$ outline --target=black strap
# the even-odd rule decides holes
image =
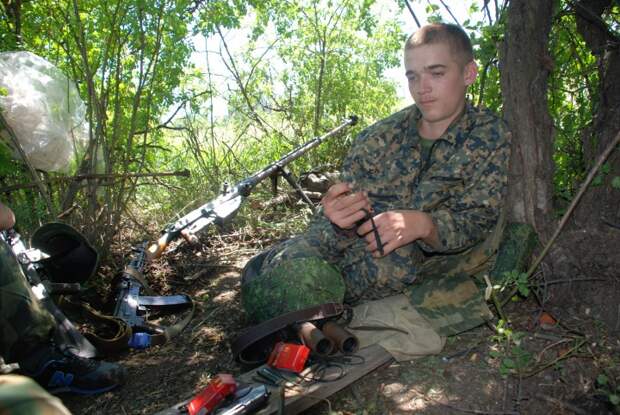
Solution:
[[[321,320],[340,316],[344,311],[344,306],[339,303],[326,303],[324,304],[292,312],[282,315],[246,329],[232,342],[231,347],[234,358],[243,364],[254,365],[262,363],[266,360],[265,347],[269,348],[273,345],[281,331],[291,325],[297,323]]]

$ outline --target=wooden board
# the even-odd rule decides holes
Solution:
[[[320,402],[324,399],[346,387],[372,371],[391,362],[394,358],[384,349],[376,344],[360,350],[355,354],[363,358],[363,364],[361,359],[355,364],[343,364],[346,374],[339,379],[329,382],[305,382],[285,389],[284,405],[282,403],[281,388],[266,385],[271,393],[268,405],[256,413],[262,415],[276,414],[283,408],[283,413],[287,415],[294,415]],[[257,368],[242,375],[237,379],[242,382],[256,383],[256,373]],[[312,376],[313,372],[310,368],[301,373],[306,379]],[[288,387],[293,385],[289,382]]]
[[[270,393],[268,404],[255,414],[262,415],[280,414],[294,415],[320,402],[324,399],[346,387],[372,371],[391,362],[393,358],[386,350],[376,344],[360,350],[355,354],[361,358],[354,358],[351,364],[341,364],[341,368],[345,371],[343,376],[334,381],[312,382],[303,381],[295,384],[287,382],[287,388],[266,385]],[[239,383],[248,384],[259,384],[256,380],[261,378],[255,372],[265,365],[247,372],[236,378]],[[183,408],[189,403],[189,399],[172,407],[157,413],[156,415],[177,415],[183,413]],[[315,373],[312,368],[308,368],[301,374],[307,379],[311,378]],[[335,378],[342,373],[340,368],[336,368],[331,373]],[[325,377],[329,377],[330,373]]]

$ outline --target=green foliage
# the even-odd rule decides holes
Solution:
[[[608,376],[604,373],[602,373],[597,376],[596,381],[596,391],[602,394],[608,398],[610,403],[616,407],[620,407],[620,385],[612,378]]]
[[[6,176],[13,172],[15,168],[14,163],[12,159],[12,155],[11,151],[5,144],[0,141],[0,176]]]
[[[591,185],[595,187],[603,185],[605,177],[606,176],[610,173],[611,169],[611,167],[608,163],[604,163],[601,167],[598,174],[594,177],[594,178]],[[612,187],[613,185],[613,180],[612,182]]]
[[[185,120],[189,130],[185,135],[186,144],[181,150],[184,155],[190,155],[214,190],[224,181],[235,182],[281,157],[303,143],[330,130],[351,114],[360,114],[362,124],[343,137],[334,137],[298,160],[291,167],[296,173],[323,165],[338,165],[346,152],[352,136],[361,128],[393,112],[398,102],[394,82],[384,79],[384,71],[399,64],[404,36],[396,19],[377,19],[377,5],[371,0],[363,2],[279,2],[275,7],[254,7],[246,20],[249,31],[243,53],[224,55],[234,85],[222,86],[214,82],[208,85],[215,95],[226,100],[230,116],[210,126],[206,115],[213,111],[211,97],[192,106]],[[200,26],[207,29],[213,26]]]
[[[522,340],[526,333],[514,331],[501,319],[496,326],[496,332],[492,339],[496,344],[489,353],[489,356],[499,361],[499,371],[503,378],[511,374],[523,373],[529,367],[533,361],[533,357],[531,353],[524,349],[521,345]]]
[[[40,2],[25,2],[18,4],[20,22],[12,20],[16,14],[6,15],[7,26],[0,25],[0,39],[14,37],[10,30],[21,27],[21,47],[46,58],[58,66],[77,83],[88,108],[87,116],[91,140],[83,155],[84,159],[79,168],[82,174],[103,173],[121,176],[148,171],[160,171],[160,152],[166,152],[167,143],[160,127],[162,117],[176,101],[178,96],[177,91],[192,52],[191,43],[187,41],[193,21],[194,2],[163,0],[145,3],[141,0],[101,2],[94,0],[79,1],[65,0],[58,2],[44,0]],[[100,187],[101,182],[90,182],[88,186],[51,186],[51,198],[56,208],[64,210],[73,205],[82,207],[73,211],[75,220],[91,229],[104,247],[108,245],[109,238],[116,235],[123,211],[134,198],[139,182],[132,179],[121,179]],[[245,13],[245,2],[238,1],[232,6],[227,2],[206,2],[214,11],[209,12],[213,21],[234,25],[234,15]],[[15,176],[17,182],[30,181],[27,175]],[[222,10],[216,3],[225,6]]]
[[[556,135],[554,158],[556,170],[554,180],[556,195],[566,200],[571,200],[581,182],[585,179],[586,167],[584,162],[583,141],[591,138],[583,133],[588,131],[598,97],[598,75],[596,58],[589,53],[584,41],[578,33],[574,15],[560,8],[550,34],[550,49],[552,64],[549,80],[548,98],[550,114],[555,121]],[[593,184],[602,183],[602,179],[597,178]]]
[[[501,279],[501,283],[493,287],[493,288],[501,293],[512,291],[513,286],[517,288],[520,295],[527,298],[530,294],[530,290],[529,281],[527,277],[527,273],[521,272],[517,270],[513,270],[511,271],[503,273]]]

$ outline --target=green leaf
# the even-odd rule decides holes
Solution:
[[[611,183],[612,187],[616,189],[620,189],[620,176],[615,176],[612,181]]]
[[[610,163],[604,163],[601,167],[601,172],[606,175],[610,173],[611,168],[609,164]]]
[[[607,385],[608,381],[608,377],[604,374],[599,374],[596,380],[597,384],[602,385]]]
[[[612,404],[616,406],[620,404],[620,396],[616,394],[611,394],[610,396],[609,394],[609,399]]]
[[[505,368],[509,368],[510,369],[515,368],[516,365],[514,360],[510,358],[506,358],[502,360],[502,364]]]
[[[8,89],[4,87],[0,87],[0,96],[8,96],[9,92],[8,94]]]
[[[601,186],[603,183],[603,176],[600,174],[599,173],[592,181],[592,186]]]

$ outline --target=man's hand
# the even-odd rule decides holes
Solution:
[[[378,214],[373,218],[376,226],[379,237],[383,246],[383,255],[387,255],[394,250],[409,243],[419,239],[434,247],[439,246],[439,238],[437,229],[430,216],[426,213],[414,210],[396,210]],[[374,257],[381,257],[378,247],[376,238],[372,228],[372,224],[369,219],[358,228],[357,233],[365,239],[367,243],[367,247]]]
[[[13,227],[15,223],[15,217],[13,211],[8,207],[1,203],[0,204],[0,230],[8,229]]]
[[[373,211],[366,192],[359,192],[351,193],[352,187],[349,183],[342,182],[331,186],[321,201],[324,209],[324,215],[335,225],[343,229],[351,229],[357,221],[365,218],[367,213]]]

